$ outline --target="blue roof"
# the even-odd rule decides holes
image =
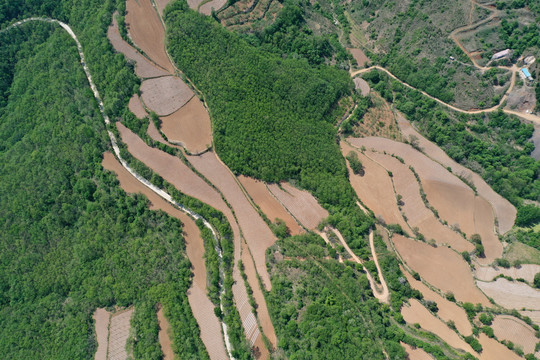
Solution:
[[[530,72],[527,70],[529,69],[523,68],[521,70],[524,75],[528,78],[532,77],[531,76]]]

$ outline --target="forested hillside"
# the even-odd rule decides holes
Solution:
[[[82,68],[75,44],[69,35],[58,26],[46,23],[30,23],[0,34],[2,71],[0,123],[0,247],[0,352],[5,359],[92,359],[96,348],[92,314],[96,307],[136,305],[136,315],[133,321],[135,356],[150,359],[160,359],[161,351],[157,337],[158,328],[155,305],[160,302],[168,309],[171,322],[175,324],[174,343],[182,344],[178,353],[186,357],[203,358],[208,355],[197,335],[198,329],[185,295],[190,282],[190,265],[185,255],[181,224],[167,215],[150,211],[144,198],[127,196],[119,187],[115,178],[101,167],[102,154],[109,146],[102,119]],[[101,73],[98,77],[103,81],[107,74]]]

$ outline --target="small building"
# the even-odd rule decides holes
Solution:
[[[509,49],[507,49],[496,53],[492,56],[492,60],[498,60],[504,58],[510,57],[511,55],[511,50]]]
[[[522,74],[522,77],[530,81],[534,80],[533,79],[528,69],[527,68],[523,68],[520,70]]]

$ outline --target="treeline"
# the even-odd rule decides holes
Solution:
[[[30,23],[0,34],[1,50],[0,67],[6,71],[2,88],[3,103],[0,113],[0,280],[0,352],[5,359],[93,359],[96,347],[92,314],[96,307],[135,306],[132,345],[135,358],[160,359],[162,355],[157,336],[156,303],[162,303],[173,330],[172,337],[180,356],[188,358],[208,358],[204,345],[198,336],[199,330],[188,303],[186,293],[191,281],[190,263],[185,254],[181,222],[162,213],[148,210],[148,200],[139,195],[129,197],[119,188],[117,179],[101,167],[102,154],[109,146],[102,119],[82,68],[75,44],[69,35],[60,27],[44,23]],[[103,15],[99,4],[85,4],[84,13]],[[122,80],[125,86],[132,83],[128,78]],[[113,80],[108,84],[113,88],[119,84]],[[82,10],[74,5],[73,14]],[[103,43],[98,38],[94,44]]]

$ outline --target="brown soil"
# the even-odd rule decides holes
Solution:
[[[441,149],[435,144],[429,141],[419,134],[400,113],[397,118],[399,126],[405,137],[409,138],[413,134],[418,140],[418,144],[429,157],[446,167],[450,167],[453,173],[465,176],[470,178],[477,188],[478,194],[487,200],[492,205],[498,221],[499,232],[503,234],[512,228],[517,212],[514,206],[507,200],[498,194],[477,174],[457,163],[453,160]]]
[[[129,109],[137,118],[142,119],[146,117],[147,116],[147,112],[146,111],[142,105],[139,96],[135,93],[130,100],[129,103]]]
[[[320,222],[329,215],[327,211],[319,205],[315,197],[314,197],[307,191],[298,189],[283,181],[280,185],[274,184],[267,185],[270,191],[289,211],[302,225],[311,230],[315,229]]]
[[[198,323],[201,330],[201,337],[212,359],[227,359],[225,347],[221,333],[221,327],[217,318],[214,314],[214,306],[208,298],[206,294],[206,269],[203,258],[204,252],[203,240],[201,239],[199,230],[194,221],[181,211],[175,208],[137,180],[126,170],[122,166],[111,153],[104,153],[103,166],[109,170],[115,172],[120,182],[120,186],[127,192],[132,193],[142,193],[148,198],[151,203],[150,208],[154,210],[161,210],[176,218],[180,219],[184,225],[183,233],[186,244],[186,252],[192,264],[194,276],[192,285],[188,292],[188,299],[194,315]]]
[[[413,348],[409,345],[402,342],[400,342],[400,343],[408,354],[408,360],[433,360],[433,358],[421,348]]]
[[[150,137],[152,139],[155,141],[171,146],[179,148],[181,148],[181,147],[173,145],[169,145],[169,143],[163,138],[161,134],[156,127],[153,121],[150,121],[147,129],[147,133]]]
[[[523,359],[514,352],[495,340],[490,338],[482,332],[479,337],[479,341],[483,348],[483,350],[480,356],[480,360],[516,360]]]
[[[477,281],[478,287],[488,296],[492,298],[498,304],[508,309],[519,309],[540,310],[540,291],[532,288],[526,284],[519,282],[511,282],[503,278],[500,278],[493,282],[487,282]]]
[[[170,115],[161,118],[161,129],[171,143],[181,143],[190,153],[198,153],[205,150],[211,146],[212,142],[212,132],[210,119],[207,111],[198,97],[193,96],[186,104],[177,111]]]
[[[349,50],[357,62],[359,68],[363,68],[369,61],[369,59],[361,49],[355,48],[349,48],[346,50]]]
[[[529,317],[536,325],[540,326],[540,311],[531,311],[525,310],[527,311],[519,311],[521,315]]]
[[[365,156],[345,142],[341,142],[341,148],[343,156],[347,156],[350,151],[355,151],[363,165],[364,169],[364,175],[354,174],[348,165],[349,175],[349,180],[357,195],[366,206],[373,211],[376,216],[383,219],[386,224],[399,224],[405,231],[410,232],[408,225],[404,220],[398,208],[392,182],[386,170],[381,166]]]
[[[193,172],[181,159],[149,146],[130,130],[126,128],[123,124],[117,122],[117,127],[120,133],[122,141],[126,144],[130,153],[136,158],[144,163],[183,193],[198,199],[203,202],[227,214],[229,210],[219,193]]]
[[[130,321],[133,313],[133,309],[129,309],[113,314],[110,321],[108,349],[108,360],[128,360],[128,355],[126,347],[130,331]]]
[[[425,300],[436,302],[439,310],[437,314],[443,321],[447,322],[453,320],[457,329],[462,335],[468,336],[472,334],[472,327],[468,319],[466,312],[460,307],[454,303],[446,299],[439,294],[432,290],[420,281],[415,280],[409,273],[402,268],[402,270],[412,288],[420,291],[423,295]]]
[[[156,66],[141,54],[129,44],[123,40],[119,32],[117,22],[115,16],[113,16],[113,20],[108,30],[108,38],[115,50],[123,54],[128,59],[135,62],[135,73],[142,78],[149,78],[168,75],[166,71]]]
[[[468,265],[459,254],[448,248],[444,247],[435,248],[427,244],[404,237],[400,235],[394,235],[393,241],[397,250],[405,262],[427,282],[445,293],[452,292],[458,301],[469,302],[474,304],[479,303],[485,306],[490,306],[490,302],[486,297],[475,285],[470,269]]]
[[[109,324],[111,313],[102,308],[99,308],[94,311],[93,318],[95,321],[95,325],[96,337],[98,346],[95,355],[95,360],[107,360],[108,335],[109,331]]]
[[[208,152],[199,156],[191,156],[187,158],[197,170],[201,173],[219,189],[232,207],[235,213],[239,225],[246,240],[256,265],[257,271],[263,282],[267,290],[271,289],[270,278],[266,266],[266,249],[274,244],[276,239],[268,226],[262,219],[257,212],[251,205],[234,177],[227,167],[218,159],[214,152]]]
[[[475,200],[474,217],[475,221],[476,231],[481,237],[485,252],[485,259],[479,258],[478,260],[482,263],[491,263],[494,259],[502,257],[503,251],[503,247],[498,237],[494,232],[494,217],[491,205],[484,199],[480,197],[476,197]]]
[[[354,77],[355,88],[356,90],[360,90],[361,95],[365,97],[366,96],[368,96],[370,92],[370,88],[368,83],[363,79],[359,77],[355,78]]]
[[[206,15],[210,15],[213,9],[217,11],[221,8],[226,4],[227,0],[213,0],[209,2],[202,5],[199,10],[202,13]]]
[[[274,328],[270,318],[271,317],[264,315],[269,313],[264,296],[258,283],[257,273],[246,242],[242,242],[242,261],[244,265],[244,271],[247,277],[247,280],[253,291],[253,296],[257,305],[257,313],[263,333],[265,334],[272,345],[275,349],[277,346],[277,340]]]
[[[410,324],[418,323],[422,328],[435,334],[451,346],[457,349],[461,349],[474,354],[473,349],[442,321],[433,315],[419,302],[415,299],[410,299],[410,306],[406,305],[402,307],[401,312],[406,322]]]
[[[297,235],[303,233],[303,230],[293,217],[285,209],[272,195],[266,186],[266,184],[262,181],[240,175],[238,178],[242,185],[256,204],[260,207],[261,211],[267,216],[270,221],[274,222],[276,218],[283,220],[290,231],[291,235]]]
[[[130,35],[134,43],[156,63],[171,73],[174,73],[174,68],[169,59],[165,51],[164,38],[165,40],[165,32],[162,24],[156,11],[153,7],[150,0],[126,0],[126,26]]]
[[[163,11],[167,4],[171,2],[171,0],[155,0],[155,3],[159,12],[161,16],[163,15]]]
[[[190,8],[194,10],[198,10],[199,3],[200,4],[201,4],[203,0],[187,0],[187,2]]]
[[[525,354],[534,353],[536,344],[538,339],[536,338],[534,329],[518,318],[506,315],[499,315],[495,317],[491,326],[493,328],[495,336],[500,340],[505,340],[510,341],[517,345],[520,345]]]
[[[147,107],[155,112],[159,115],[168,115],[173,113],[178,110],[188,102],[194,95],[193,91],[178,77],[170,76],[161,77],[159,78],[144,80],[140,88],[142,100]]]
[[[531,283],[533,282],[535,274],[540,272],[540,265],[525,264],[520,266],[519,268],[514,267],[506,269],[501,267],[483,266],[477,266],[475,270],[475,277],[480,280],[485,281],[491,281],[497,276],[501,274],[507,276],[511,277],[514,279],[522,278]]]
[[[157,313],[157,316],[160,330],[159,331],[158,336],[162,352],[163,352],[163,360],[174,360],[174,355],[171,344],[171,340],[169,335],[170,329],[170,325],[164,314],[163,309],[160,307]]]
[[[420,194],[420,188],[415,176],[406,164],[401,163],[398,159],[387,155],[369,152],[367,155],[380,164],[393,174],[393,180],[396,194],[402,195],[402,209],[407,219],[408,224],[413,228],[418,227],[419,231],[425,236],[426,240],[435,239],[438,244],[447,244],[458,251],[472,251],[475,247],[468,241],[448,227],[441,224],[432,211],[425,206]]]

